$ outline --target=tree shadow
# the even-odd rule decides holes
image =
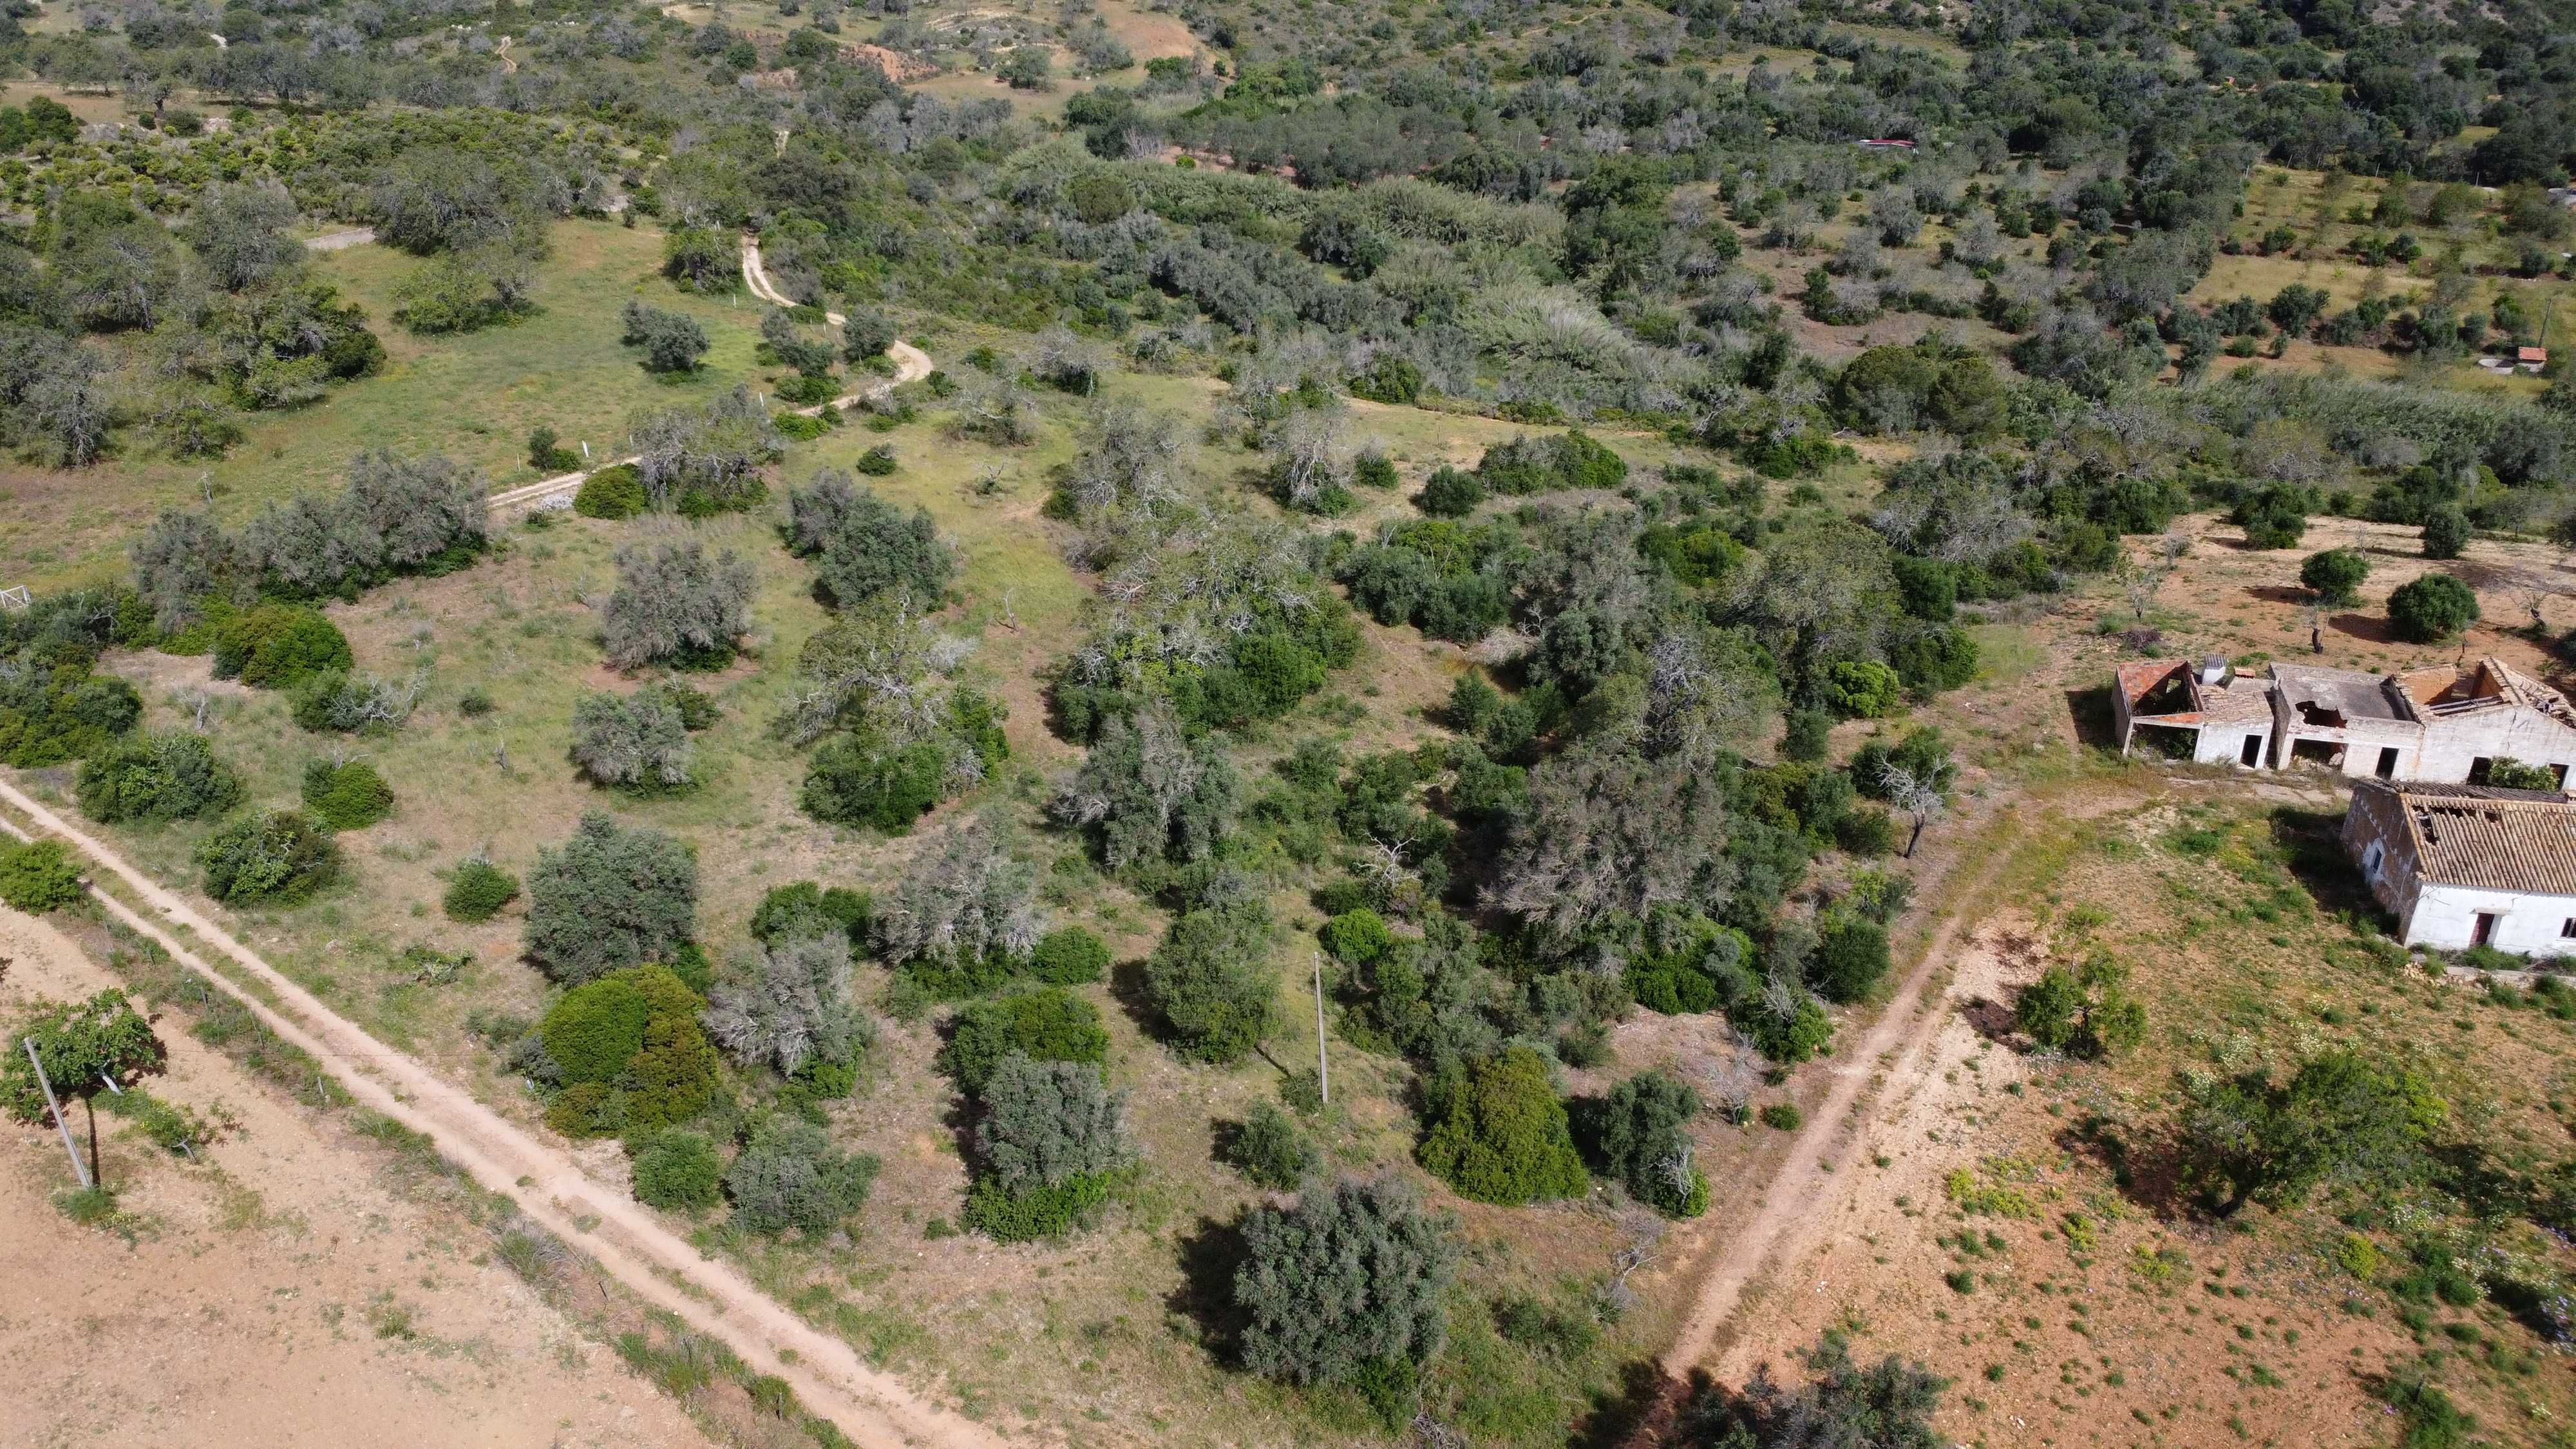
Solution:
[[[2315,601],[2315,596],[2306,589],[2294,586],[2266,584],[2248,586],[2244,591],[2247,595],[2265,602],[2289,605],[2305,605]]]
[[[2018,1020],[2012,1006],[1981,995],[1962,1001],[1957,1008],[1961,1019],[1986,1040],[2017,1052],[2024,1052],[2028,1049],[2019,1039]]]
[[[1247,1321],[1234,1296],[1234,1273],[1248,1251],[1239,1220],[1225,1223],[1202,1215],[1189,1235],[1178,1240],[1181,1281],[1165,1298],[1165,1310],[1196,1325],[1200,1345],[1221,1365],[1236,1362],[1242,1334]]]
[[[2119,744],[2113,705],[2113,687],[2108,684],[2064,691],[2063,696],[2069,716],[2075,728],[2079,744],[2097,749],[2116,750]]]
[[[1620,1368],[1618,1389],[1594,1391],[1589,1409],[1577,1420],[1568,1441],[1569,1449],[1618,1449],[1675,1443],[1680,1412],[1693,1396],[1712,1387],[1704,1370],[1693,1370],[1689,1383],[1666,1374],[1658,1363],[1634,1359]]]
[[[2054,1138],[2059,1149],[2070,1157],[2089,1161],[2107,1174],[2123,1196],[2164,1223],[2193,1215],[2199,1209],[2189,1186],[2189,1160],[2178,1137],[2166,1132],[2142,1143],[2132,1143],[2095,1116],[2060,1130]]]
[[[2379,644],[2394,644],[2400,642],[2387,619],[2349,611],[2333,615],[2328,620],[2328,625],[2337,632],[2368,643]]]
[[[1144,959],[1136,958],[1111,965],[1107,984],[1111,998],[1129,1017],[1142,1035],[1159,1043],[1167,1043],[1171,1038],[1169,1024],[1154,1004],[1146,980]]]

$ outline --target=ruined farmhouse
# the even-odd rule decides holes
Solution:
[[[2262,676],[2238,673],[2224,661],[2151,660],[2125,664],[2118,669],[2112,705],[2122,752],[2146,747],[2198,762],[2278,769],[2300,764],[2356,778],[2483,785],[2496,761],[2508,760],[2549,769],[2562,788],[2576,760],[2576,710],[2561,693],[2491,656],[2457,667],[2381,675],[2276,662]]]
[[[2576,954],[2576,805],[2560,793],[2365,780],[2356,785],[2343,829],[2343,840],[2377,900],[2397,917],[2397,939],[2409,946],[2455,949],[2480,946],[2526,956]]]

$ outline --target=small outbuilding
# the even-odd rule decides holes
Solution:
[[[2398,918],[2398,939],[2405,945],[2457,950],[2479,945],[2522,956],[2576,955],[2576,805],[2562,793],[2366,780],[2356,783],[2342,834],[2345,848],[2359,866],[2375,898]]]

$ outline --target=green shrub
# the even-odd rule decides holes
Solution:
[[[2393,590],[2388,603],[2388,616],[2397,635],[2412,643],[2434,643],[2453,637],[2482,616],[2476,594],[2461,580],[2445,573],[2427,573]]]
[[[1816,955],[1810,969],[1810,978],[1821,993],[1833,1001],[1847,1003],[1861,1000],[1874,990],[1890,968],[1889,942],[1884,927],[1867,919],[1845,918],[1828,923],[1821,933]]]
[[[1779,1102],[1766,1105],[1760,1110],[1759,1118],[1766,1126],[1783,1131],[1795,1131],[1803,1125],[1803,1113],[1794,1103]]]
[[[1885,857],[1895,849],[1896,826],[1890,814],[1882,808],[1870,807],[1850,811],[1835,825],[1835,842],[1848,853],[1865,858]]]
[[[1085,984],[1105,979],[1111,958],[1108,947],[1095,935],[1083,928],[1068,926],[1050,932],[1039,940],[1030,959],[1029,974],[1040,982],[1061,985]]]
[[[1191,910],[1173,921],[1145,966],[1146,997],[1170,1027],[1178,1047],[1187,1056],[1214,1063],[1234,1063],[1249,1054],[1274,1025],[1277,980],[1266,963],[1267,916],[1257,905]]]
[[[2471,524],[2465,513],[2456,508],[2443,508],[2426,515],[2421,534],[2422,555],[2427,559],[2442,560],[2458,559],[2473,535]]]
[[[1623,1182],[1633,1196],[1674,1217],[1696,1216],[1707,1208],[1708,1182],[1693,1164],[1695,1149],[1687,1127],[1701,1107],[1696,1093],[1688,1084],[1660,1070],[1645,1072],[1618,1084],[1589,1116],[1594,1157],[1604,1174]]]
[[[238,678],[245,686],[290,690],[312,676],[330,670],[347,671],[353,667],[353,656],[343,634],[319,611],[301,605],[269,604],[231,614],[216,624],[213,643],[213,672],[217,678]]]
[[[1039,1184],[1012,1194],[990,1177],[976,1180],[961,1218],[965,1226],[1001,1244],[1058,1239],[1093,1220],[1109,1199],[1114,1179],[1106,1175],[1083,1175],[1055,1184]]]
[[[454,873],[442,901],[443,910],[453,920],[468,923],[489,921],[519,895],[521,887],[518,879],[484,859],[474,858],[461,863]]]
[[[2307,517],[2315,505],[2315,494],[2306,488],[2270,484],[2245,494],[2231,514],[2231,520],[2243,527],[2248,546],[2262,551],[2294,547],[2304,535]]]
[[[656,1208],[694,1214],[712,1208],[722,1201],[721,1180],[723,1165],[711,1142],[696,1132],[665,1130],[628,1142],[634,1192],[638,1200]]]
[[[2337,605],[2349,604],[2356,598],[2359,587],[2368,577],[2370,565],[2366,556],[2353,549],[2330,549],[2310,555],[2303,563],[2300,575],[2301,583],[2325,603]]]
[[[968,1093],[981,1094],[995,1068],[1011,1053],[1018,1052],[1040,1062],[1106,1063],[1108,1040],[1098,1008],[1089,1001],[1055,986],[968,1003],[957,1015],[950,1040],[940,1055],[940,1064]]]
[[[1814,998],[1802,996],[1791,1013],[1785,1017],[1758,1001],[1741,1008],[1729,1006],[1729,1019],[1746,1031],[1767,1058],[1787,1066],[1809,1061],[1831,1041],[1831,1020]]]
[[[295,811],[274,811],[236,819],[220,828],[197,847],[193,859],[205,872],[206,892],[227,904],[244,905],[265,902],[287,905],[298,904],[335,879],[341,864],[338,846],[308,818]]]
[[[644,1029],[652,1013],[652,1003],[623,971],[573,988],[548,1011],[537,1033],[566,1085],[613,1082],[643,1045]]]
[[[751,936],[765,944],[837,930],[847,935],[854,945],[865,939],[873,909],[869,895],[843,887],[824,888],[814,881],[801,881],[769,889],[748,924]]]
[[[1292,1118],[1268,1102],[1256,1102],[1242,1123],[1236,1124],[1220,1146],[1220,1158],[1259,1185],[1283,1191],[1295,1189],[1322,1165],[1321,1153],[1307,1140]]]
[[[2508,757],[2497,757],[2490,762],[2483,783],[2496,788],[2542,791],[2555,791],[2561,787],[2557,775],[2547,766],[2527,763]]]
[[[237,775],[215,757],[205,737],[191,733],[147,734],[130,737],[85,760],[74,790],[82,811],[93,819],[109,823],[132,821],[160,822],[222,813],[238,802],[243,791]]]
[[[72,903],[82,895],[79,870],[62,841],[47,839],[23,843],[0,839],[0,901],[17,910],[40,915]]]
[[[1414,501],[1425,514],[1447,518],[1461,517],[1473,512],[1485,499],[1485,488],[1474,476],[1451,467],[1441,467],[1430,476]]]
[[[538,1028],[538,1038],[566,1088],[549,1112],[549,1122],[573,1135],[662,1128],[703,1111],[716,1081],[716,1055],[697,1019],[704,1002],[668,967],[653,965],[619,971],[574,988],[555,1004]]]
[[[1879,718],[1895,711],[1901,700],[1902,682],[1896,672],[1883,663],[1867,660],[1839,660],[1828,666],[1821,686],[1826,704],[1837,713],[1849,718]]]
[[[799,800],[804,811],[821,821],[868,826],[890,835],[906,834],[914,822],[938,803],[945,789],[948,761],[938,745],[927,741],[890,750],[872,738],[843,733],[830,739],[816,752]]]
[[[1549,1078],[1546,1062],[1527,1047],[1512,1047],[1495,1057],[1444,1072],[1433,1086],[1428,1132],[1417,1154],[1423,1166],[1472,1200],[1513,1205],[1581,1195],[1590,1181],[1572,1141],[1568,1115]]]
[[[1824,759],[1828,751],[1833,720],[1829,713],[1820,709],[1802,708],[1790,711],[1787,717],[1781,749],[1783,756],[1793,761],[1812,762]]]
[[[317,760],[308,764],[302,782],[302,801],[323,823],[335,830],[364,829],[388,817],[393,811],[394,795],[374,766],[361,760],[338,764]]]
[[[1393,947],[1395,938],[1382,917],[1373,909],[1362,907],[1331,917],[1318,929],[1318,938],[1325,951],[1343,964],[1363,968],[1375,965]]]
[[[734,1221],[748,1231],[771,1236],[797,1230],[810,1237],[830,1233],[864,1204],[881,1165],[874,1156],[843,1153],[834,1148],[823,1129],[797,1118],[772,1118],[760,1125],[724,1175],[724,1184],[735,1205]]]
[[[593,472],[582,482],[574,496],[573,511],[584,517],[613,520],[630,518],[645,512],[649,504],[649,497],[639,471],[634,464],[619,464]]]

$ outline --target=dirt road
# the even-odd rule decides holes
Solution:
[[[96,892],[102,907],[238,998],[283,1038],[310,1053],[364,1105],[433,1138],[441,1152],[487,1189],[512,1197],[528,1217],[590,1257],[638,1296],[731,1345],[747,1361],[788,1380],[809,1410],[830,1419],[858,1443],[871,1446],[916,1445],[953,1449],[1001,1444],[994,1432],[917,1397],[897,1381],[867,1366],[844,1341],[816,1330],[763,1293],[729,1265],[708,1258],[619,1191],[591,1182],[567,1153],[501,1117],[422,1064],[378,1041],[333,1012],[207,917],[4,779],[0,779],[0,803],[18,812],[36,833],[58,837],[110,874],[158,920],[130,907],[115,893]],[[212,968],[174,932],[183,930],[231,959],[281,1005],[272,1006]]]
[[[147,1083],[151,1095],[233,1123],[182,1160],[107,1120],[100,1122],[104,1173],[136,1225],[132,1239],[70,1222],[45,1197],[72,1177],[49,1127],[0,1128],[0,1282],[12,1285],[0,1328],[0,1445],[194,1443],[299,1446],[422,1442],[421,1424],[435,1421],[442,1445],[701,1446],[706,1442],[679,1405],[633,1374],[485,1250],[488,1240],[451,1207],[398,1190],[375,1153],[164,1020],[167,1071]],[[78,999],[121,983],[51,923],[0,907],[0,1017],[29,1001]]]
[[[896,369],[892,378],[879,380],[831,402],[792,409],[797,415],[814,416],[827,406],[846,407],[890,393],[893,388],[927,377],[934,367],[928,355],[907,342],[896,340],[887,349]],[[577,490],[594,470],[575,470],[492,495],[487,501],[488,510],[496,520],[539,509]],[[746,235],[742,249],[742,273],[756,298],[783,308],[796,305],[771,283],[761,263],[757,241]],[[600,463],[600,469],[637,463],[638,457],[630,455]],[[825,312],[828,323],[838,328],[847,320],[842,314]]]
[[[1719,1370],[1730,1365],[1708,1363],[1755,1278],[1769,1265],[1798,1258],[1832,1223],[1815,1206],[1839,1185],[1822,1163],[1844,1157],[1864,1125],[1863,1102],[1921,1071],[1945,1017],[1946,991],[1935,988],[1961,931],[1974,921],[1952,910],[1945,915],[1917,963],[1867,1034],[1857,1043],[1838,1049],[1832,1087],[1763,1193],[1758,1209],[1705,1271],[1697,1303],[1661,1362],[1670,1379],[1682,1381],[1695,1369]],[[2009,861],[2009,852],[1988,849],[1981,860],[1954,862],[1942,884],[1950,901],[1973,900],[1989,889]],[[1949,889],[1962,868],[1973,870],[1972,878]]]

